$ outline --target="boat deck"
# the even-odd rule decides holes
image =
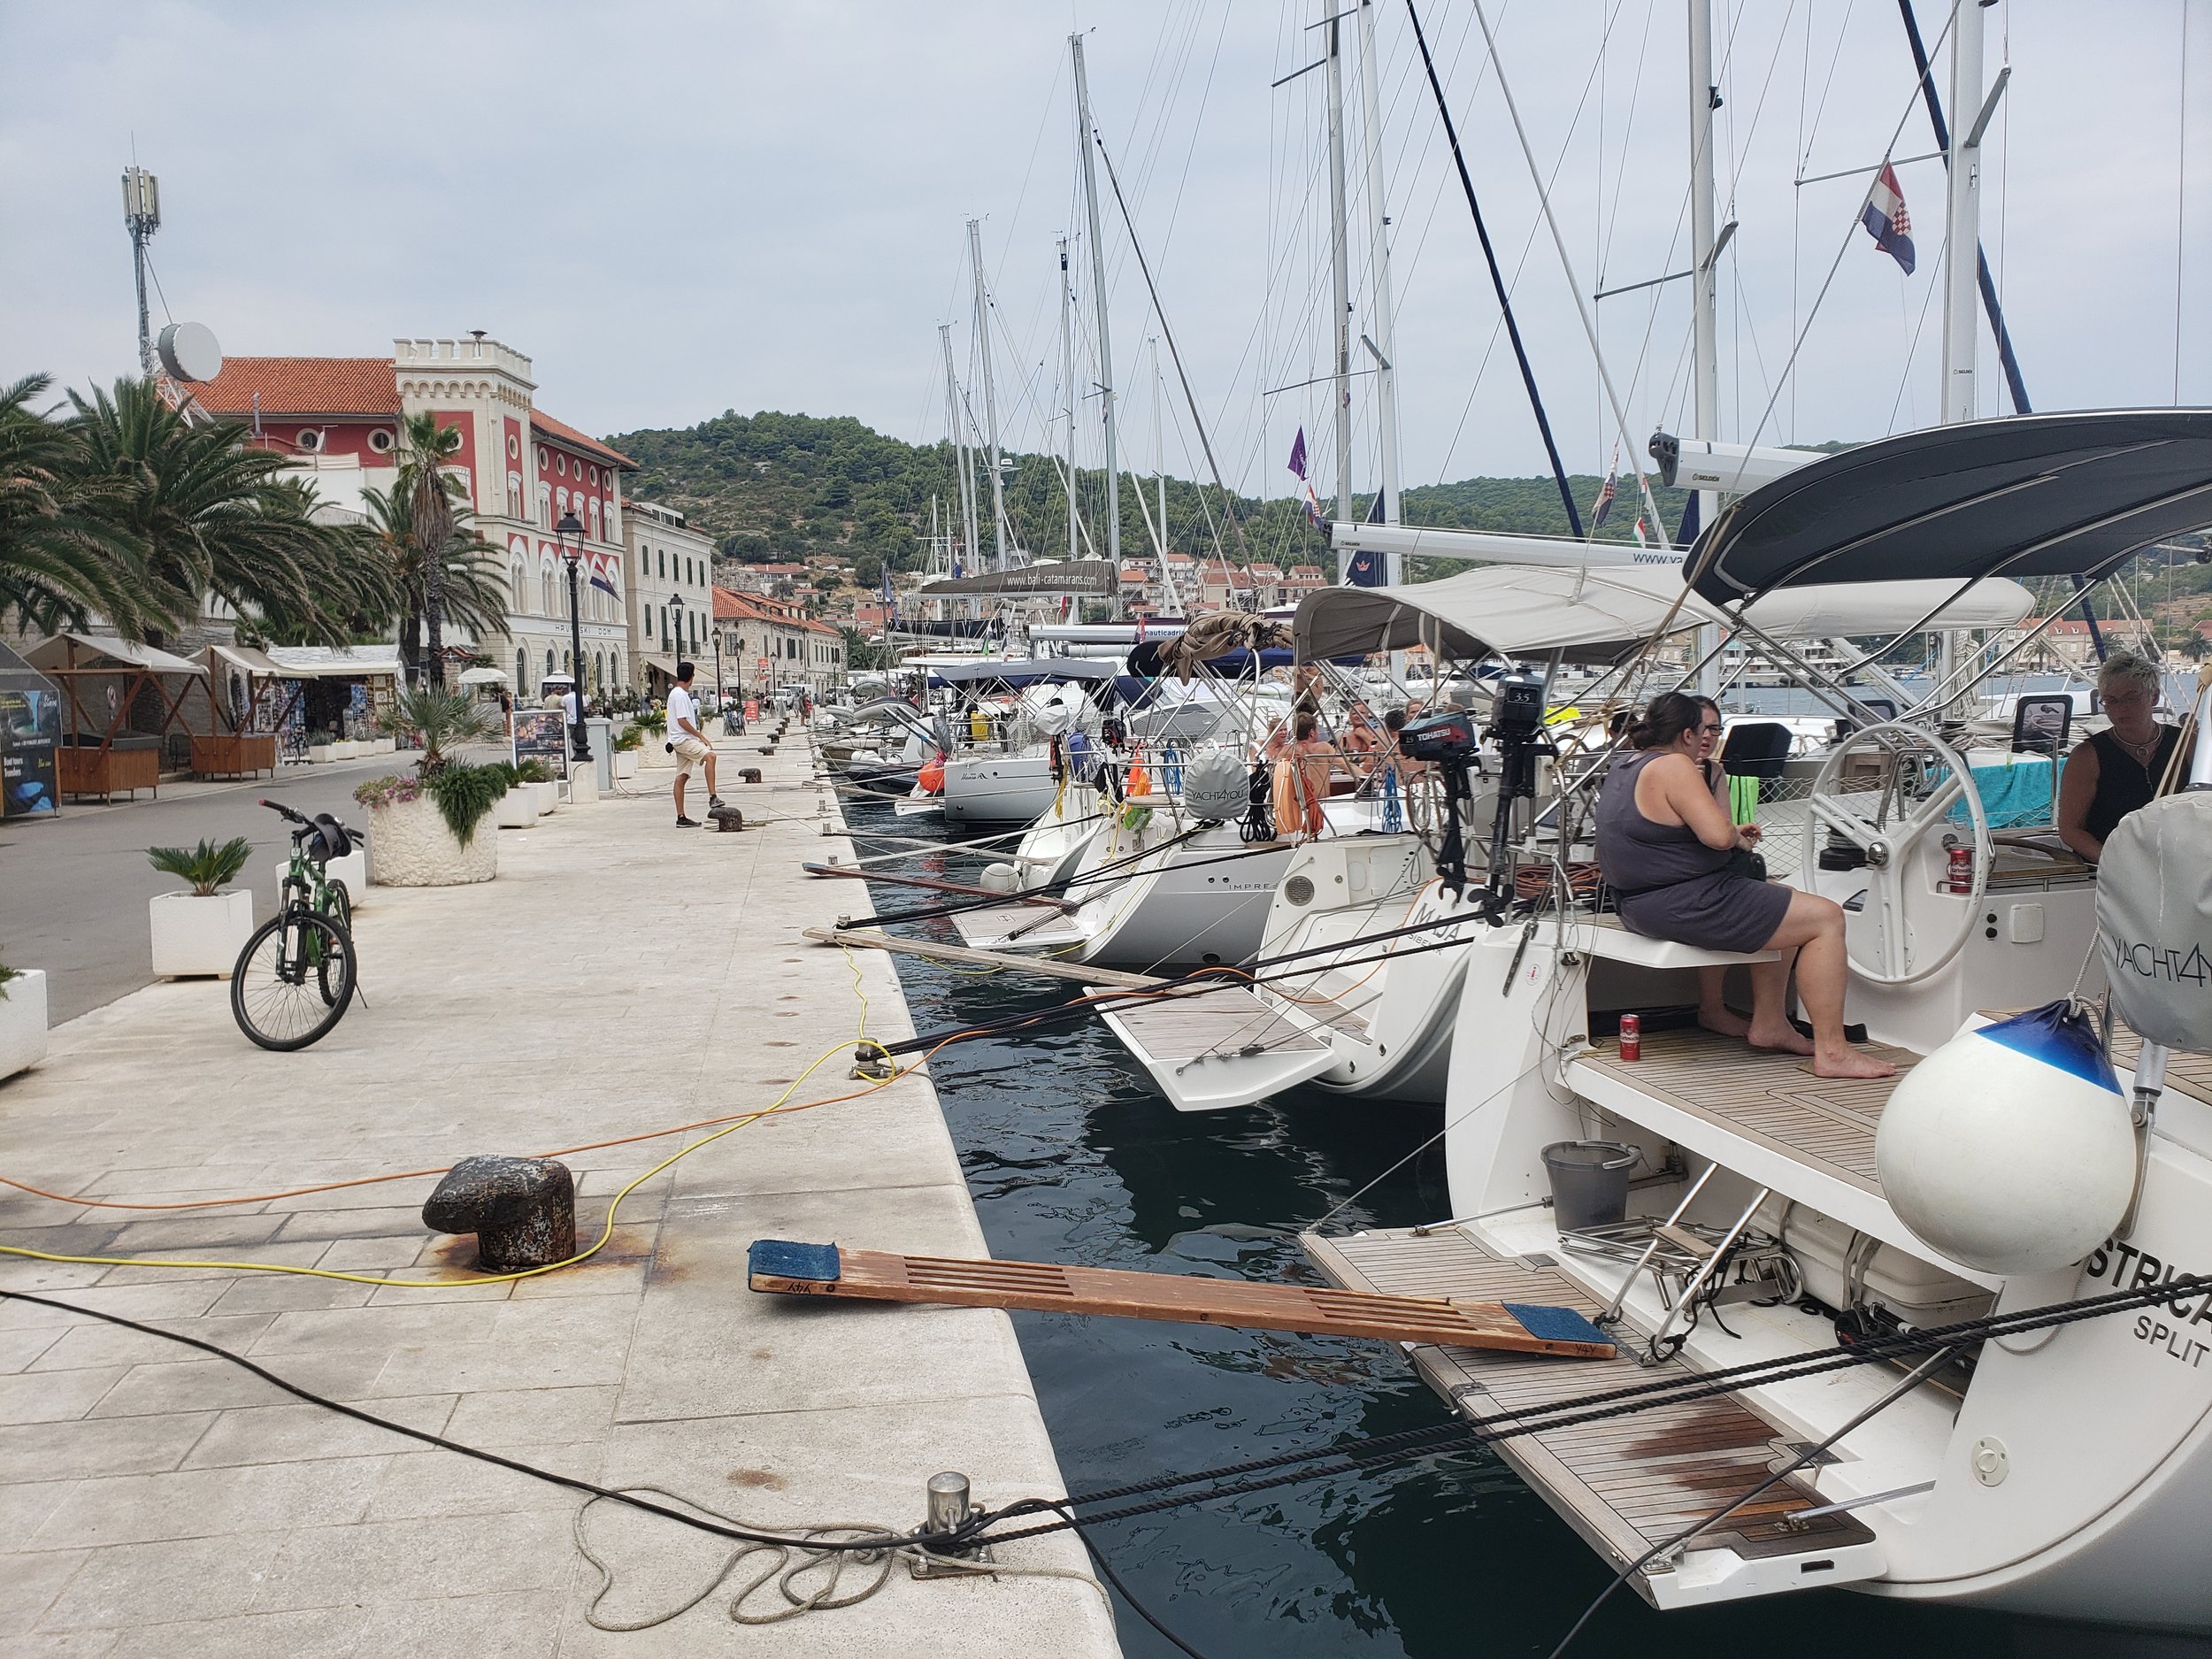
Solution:
[[[1737,1397],[1718,1397],[1521,1436],[1499,1443],[1499,1452],[1617,1571],[1765,1479],[1796,1448],[1789,1436]],[[1504,1257],[1490,1252],[1455,1227],[1421,1236],[1402,1229],[1347,1236],[1302,1235],[1301,1242],[1317,1268],[1336,1286],[1361,1292],[1532,1302],[1571,1308],[1591,1317],[1601,1308],[1547,1256]],[[1850,1514],[1828,1514],[1793,1524],[1789,1517],[1824,1506],[1823,1499],[1793,1475],[1689,1543],[1690,1552],[1723,1548],[1755,1565],[1727,1596],[1863,1579],[1881,1571],[1881,1553],[1871,1532]],[[1678,1360],[1650,1369],[1628,1357],[1572,1363],[1458,1348],[1417,1347],[1410,1356],[1424,1380],[1473,1421],[1622,1387],[1698,1374]],[[1660,1562],[1630,1580],[1646,1599],[1661,1607],[1708,1597],[1672,1583],[1677,1569]]]
[[[1285,1018],[1248,990],[1233,985],[1114,1006],[1116,1022],[1155,1060],[1187,1060],[1268,1051],[1280,1053],[1328,1053],[1326,1040]]]
[[[1909,1051],[1874,1043],[1866,1047],[1900,1067],[1893,1077],[1865,1081],[1817,1079],[1800,1056],[1753,1051],[1742,1041],[1694,1028],[1645,1033],[1640,1060],[1622,1061],[1616,1041],[1608,1039],[1577,1058],[1572,1070],[1614,1081],[1768,1148],[1873,1196],[1882,1193],[1875,1162],[1875,1139],[1883,1110],[1894,1089],[1918,1057]]]
[[[1088,938],[1069,914],[1032,904],[1017,902],[956,912],[952,918],[964,944],[975,948],[1032,953],[1077,947]]]

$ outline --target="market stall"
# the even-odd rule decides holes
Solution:
[[[295,671],[288,670],[257,649],[246,646],[211,644],[201,654],[209,675],[210,732],[191,735],[191,771],[202,777],[241,777],[277,769],[280,753],[280,733],[296,713],[303,681]]]
[[[188,694],[206,682],[208,671],[199,664],[142,643],[111,636],[62,634],[37,644],[24,660],[61,688],[63,729],[55,756],[59,795],[96,796],[104,800],[142,787],[157,792],[165,740],[173,732],[186,743],[191,734],[181,727],[181,707]]]

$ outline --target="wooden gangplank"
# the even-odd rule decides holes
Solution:
[[[932,941],[895,937],[871,930],[845,928],[810,928],[803,931],[803,937],[823,943],[879,949],[964,965],[1013,970],[1081,983],[1133,988],[1152,988],[1173,983],[1165,978],[1010,953],[992,951]]]
[[[859,1300],[1066,1312],[1379,1340],[1560,1357],[1611,1359],[1615,1346],[1580,1314],[1563,1308],[1453,1297],[1415,1296],[1047,1263],[912,1256],[760,1240],[752,1246],[748,1284],[757,1292]]]

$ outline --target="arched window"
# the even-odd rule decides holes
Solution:
[[[541,573],[541,588],[544,607],[543,614],[551,617],[558,614],[555,580],[549,569]]]
[[[562,654],[563,671],[569,673],[572,676],[574,672],[574,664],[570,652],[564,650]]]
[[[526,686],[527,679],[527,662],[525,651],[518,648],[517,651],[515,662],[515,693],[520,693]]]
[[[610,652],[609,664],[609,672],[610,682],[617,687],[621,687],[624,684],[622,664],[619,650]]]
[[[555,672],[555,653],[549,646],[546,652],[546,665],[545,673],[549,676]]]
[[[511,567],[511,579],[513,608],[518,613],[527,614],[528,599],[526,571],[522,565],[518,563]]]
[[[603,653],[594,652],[592,682],[594,691],[603,693],[605,687],[604,657]]]

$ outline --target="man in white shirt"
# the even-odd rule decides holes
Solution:
[[[680,660],[667,703],[668,741],[679,768],[672,786],[679,827],[699,827],[702,823],[685,814],[687,783],[693,771],[704,768],[710,810],[724,804],[716,789],[716,755],[702,726],[700,706],[689,686],[696,671],[695,664]]]
[[[564,721],[570,736],[572,757],[580,760],[590,759],[588,733],[584,727],[582,707],[579,687],[572,684],[561,698]]]

